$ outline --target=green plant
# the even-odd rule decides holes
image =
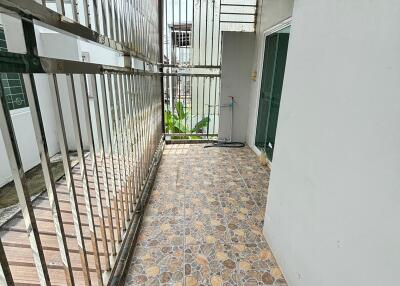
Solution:
[[[196,123],[192,129],[188,123],[190,124],[192,117],[189,112],[185,112],[185,108],[181,102],[177,102],[173,113],[171,110],[165,110],[164,114],[165,116],[165,124],[167,133],[184,133],[188,134],[195,133],[201,133],[203,128],[208,127],[209,123],[209,117],[206,117]],[[173,136],[172,139],[200,139],[201,137],[193,135],[188,136]]]

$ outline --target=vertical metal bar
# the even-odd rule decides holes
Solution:
[[[102,15],[103,33],[107,38],[109,34],[108,31],[108,22],[107,11],[106,4],[109,2],[105,0],[100,0],[101,6]]]
[[[90,87],[93,98],[94,104],[95,121],[97,132],[97,141],[99,149],[100,163],[101,166],[105,197],[108,219],[108,228],[111,241],[111,245],[112,255],[116,256],[116,250],[114,234],[113,219],[113,215],[111,207],[109,184],[107,168],[107,163],[105,155],[104,149],[103,128],[100,116],[100,107],[97,88],[96,75],[92,74],[89,75],[90,83]]]
[[[129,14],[130,1],[127,1],[125,0],[125,7],[124,11],[125,15],[125,43],[128,47],[129,45],[129,31],[130,27],[129,20],[130,12]]]
[[[151,3],[150,1],[146,1],[147,6],[146,13],[146,18],[148,35],[150,35],[150,37],[147,37],[147,57],[152,60],[157,60],[157,58],[155,59],[152,57],[151,48],[152,41],[157,42],[159,41],[153,37],[152,36],[152,30],[151,19],[152,21],[151,14],[151,9],[150,5]]]
[[[141,145],[139,129],[138,105],[137,101],[138,97],[139,86],[138,79],[136,75],[131,75],[132,83],[132,96],[131,100],[132,112],[132,126],[134,145],[134,154],[136,179],[135,183],[136,191],[136,200],[139,196],[141,191],[142,181],[142,170],[140,164],[140,155]]]
[[[133,28],[133,40],[132,38],[133,44],[133,49],[136,53],[138,52],[137,39],[137,34],[138,36],[137,29],[138,29],[137,24],[137,1],[132,1],[133,7],[132,14],[133,12],[133,24],[132,22]]]
[[[216,65],[221,65],[221,53],[220,48],[222,39],[221,38],[221,27],[220,29],[221,21],[220,23],[221,15],[221,0],[219,0],[219,8],[218,31],[218,36],[217,55],[217,60]],[[220,82],[218,78],[215,79],[216,84],[215,91],[214,113],[213,133],[215,134],[215,117],[216,111],[219,109],[216,109],[217,104],[217,100],[219,100],[219,96],[217,96],[217,91],[219,95],[219,91],[220,93],[219,84]],[[218,89],[217,87],[218,84]]]
[[[56,2],[57,12],[65,16],[65,11],[64,0],[56,0]]]
[[[144,149],[143,158],[145,173],[145,177],[146,179],[148,173],[147,164],[147,152],[148,148],[147,135],[147,120],[146,122],[147,116],[147,106],[146,102],[147,96],[146,97],[147,86],[146,79],[145,75],[143,75],[141,80],[142,84],[141,99],[142,97],[142,108],[141,106],[142,114],[142,127],[143,133]]]
[[[135,5],[136,7],[135,1],[132,1],[131,16],[131,34],[132,32],[131,39],[131,49],[136,52],[136,28],[137,30],[136,23],[136,10]]]
[[[74,21],[79,23],[80,22],[79,19],[79,10],[77,0],[71,0],[72,10],[73,15],[73,19]]]
[[[122,0],[121,3],[122,1],[121,9],[122,7],[121,14],[121,31],[122,33],[121,40],[125,45],[126,41],[126,26],[127,28],[126,21],[126,0]]]
[[[148,144],[147,157],[147,170],[149,170],[150,162],[151,142],[150,138],[151,134],[151,124],[150,120],[151,112],[151,86],[150,82],[151,78],[151,75],[147,76],[146,77],[146,88],[147,94],[145,98],[146,98],[146,111],[147,131],[147,140]]]
[[[195,11],[194,7],[195,5],[194,0],[192,0],[192,18],[191,37],[191,48],[192,52],[191,57],[191,65],[194,66],[194,49],[195,35],[194,30],[195,32]],[[190,93],[191,111],[191,129],[193,129],[193,78],[194,77],[190,76],[190,83],[191,81],[190,88]]]
[[[143,158],[144,150],[145,148],[143,138],[144,140],[143,131],[143,126],[142,115],[143,111],[142,100],[142,77],[141,75],[137,75],[138,86],[137,101],[137,108],[138,114],[137,112],[138,117],[139,139],[140,144],[141,148],[140,147],[139,161],[142,177],[140,183],[142,189],[142,187],[143,182],[145,175],[145,170]]]
[[[145,31],[146,35],[151,35],[149,33],[149,27],[148,10],[148,5],[149,1],[144,1],[143,7],[144,15],[144,33]],[[144,38],[144,54],[147,59],[149,57],[148,44],[150,37],[148,36]]]
[[[196,99],[196,125],[199,120],[199,77],[196,77],[197,83]]]
[[[26,186],[25,176],[21,159],[15,135],[11,117],[8,108],[7,102],[4,93],[4,89],[0,81],[1,92],[0,95],[1,99],[0,114],[0,127],[4,143],[16,190],[19,202],[31,248],[39,279],[40,285],[50,285],[50,281],[47,267],[44,256],[36,221],[31,203],[30,195]]]
[[[190,92],[189,90],[190,94],[190,129],[193,130],[193,77],[191,76],[189,76],[190,84]]]
[[[131,125],[132,117],[132,112],[130,106],[130,99],[132,95],[130,80],[128,75],[124,75],[125,79],[126,86],[125,91],[126,89],[124,100],[125,98],[125,112],[127,117],[126,120],[126,125],[128,148],[129,146],[128,151],[129,157],[128,157],[130,164],[129,163],[130,168],[131,186],[131,192],[130,196],[131,200],[132,210],[133,212],[134,208],[136,193],[135,183],[136,177],[134,170],[133,146],[132,135]]]
[[[97,280],[99,285],[103,285],[102,274],[99,251],[93,213],[93,208],[90,193],[87,170],[82,138],[81,133],[80,120],[79,120],[77,103],[74,79],[72,74],[67,74],[67,82],[68,96],[71,112],[72,121],[73,125],[73,129],[77,153],[79,162],[80,170],[80,176],[82,181],[83,191],[84,196],[89,228],[91,235],[92,249],[94,257],[96,269]],[[83,98],[85,95],[83,93]]]
[[[203,88],[202,92],[203,90],[202,101],[202,120],[204,119],[205,115],[205,97],[206,77],[204,77],[206,76],[202,77],[203,84]],[[203,134],[203,131],[202,132]]]
[[[116,112],[115,114],[117,119],[118,136],[120,143],[121,161],[123,166],[124,190],[123,196],[124,200],[125,224],[124,226],[128,224],[129,218],[129,210],[127,196],[128,198],[128,181],[127,168],[126,159],[125,146],[125,142],[123,134],[122,115],[120,115],[120,104],[121,106],[120,100],[121,86],[121,82],[118,75],[115,75],[115,86],[116,90],[114,100],[115,100],[114,105]]]
[[[199,19],[198,42],[198,65],[201,65],[201,26],[202,20],[201,22],[202,12],[202,2],[199,2]],[[196,122],[199,122],[199,101],[200,97],[199,90],[199,84],[201,83],[200,78],[201,77],[197,77],[197,102],[197,115]],[[204,104],[204,102],[201,103]]]
[[[135,161],[135,152],[134,147],[135,143],[134,139],[133,118],[133,108],[132,104],[133,92],[133,82],[130,75],[127,75],[128,90],[127,94],[126,107],[127,107],[129,116],[128,117],[129,129],[128,127],[129,133],[130,148],[131,158],[131,170],[133,179],[132,180],[132,185],[133,189],[132,196],[132,203],[136,205],[136,199],[138,196],[138,190],[137,185],[136,183],[138,179],[136,166]]]
[[[139,89],[138,76],[132,75],[134,84],[133,104],[134,108],[134,123],[135,129],[136,161],[136,167],[138,171],[137,186],[138,193],[139,192],[141,192],[142,174],[142,169],[140,163],[140,154],[141,150],[140,131],[138,109],[139,108],[138,101],[138,95]]]
[[[202,8],[202,1],[199,1],[199,22],[198,39],[198,55],[199,53],[198,60],[198,65],[201,65],[201,24]]]
[[[126,16],[127,20],[126,21],[126,26],[127,44],[132,50],[132,42],[131,38],[132,32],[131,34],[132,28],[132,21],[131,23],[132,17],[132,1],[127,1],[127,6],[128,8],[126,10]]]
[[[164,51],[168,60],[166,64],[170,63],[169,54],[169,47],[168,24],[168,5],[167,0],[159,0],[159,5],[161,4],[165,4],[164,13],[163,11],[159,11],[159,15],[163,15],[160,19],[159,17],[159,22],[161,22],[163,16],[165,17],[165,50],[160,50],[160,63],[164,65]],[[162,96],[162,100],[161,104],[163,111],[162,118],[162,122],[161,122],[164,134],[168,132],[167,131],[165,124],[164,102],[169,95],[168,92],[168,77],[162,76],[162,79],[165,80],[165,84],[161,85]],[[166,110],[169,111],[171,102],[168,99]],[[161,73],[162,72],[170,70],[168,69],[160,68]],[[160,38],[162,44],[163,38],[163,37]],[[162,32],[159,34],[162,36]]]
[[[188,2],[189,1],[185,0],[185,13],[186,11],[185,20],[185,31],[184,35],[185,47],[185,54],[184,52],[185,58],[185,63],[186,65],[190,65],[190,63],[188,63],[188,41],[189,37],[188,30]],[[187,78],[185,75],[184,80],[185,80],[184,84],[185,104],[185,128],[187,128],[187,86],[186,88],[187,82]],[[191,133],[191,129],[190,127],[190,131]]]
[[[142,113],[141,106],[141,76],[137,74],[136,79],[137,84],[136,101],[136,110],[137,132],[139,148],[138,158],[138,162],[140,173],[140,189],[142,189],[142,185],[144,180],[144,171],[142,156],[144,148],[143,141],[142,127],[141,116],[141,111]]]
[[[91,29],[92,25],[91,24],[90,13],[89,0],[81,0],[83,1],[84,13],[85,23],[88,28]]]
[[[91,285],[90,273],[89,270],[87,256],[85,243],[83,238],[83,234],[77,198],[69,154],[64,122],[58,86],[56,74],[50,75],[49,76],[50,91],[53,96],[53,104],[55,112],[55,120],[59,144],[64,166],[65,178],[69,195],[74,226],[81,260],[83,275],[84,275],[85,285]]]
[[[211,46],[210,65],[213,65],[213,60],[214,44],[215,20],[215,0],[212,0],[212,14],[211,39]],[[209,96],[208,97],[208,116],[207,133],[207,137],[209,140],[210,122],[210,114],[212,105],[211,104],[211,83],[212,79],[210,76],[209,80],[208,91]]]
[[[0,285],[14,286],[15,285],[13,279],[6,255],[1,240],[0,241]]]
[[[204,41],[205,45],[204,53],[205,53],[204,65],[207,65],[207,50],[208,34],[208,11],[209,5],[208,0],[204,1],[206,2],[206,15],[205,26],[206,24],[205,29],[205,37]]]
[[[177,82],[178,98],[179,106],[183,107],[181,100],[181,76],[178,75],[177,78]],[[184,130],[180,129],[180,132],[184,133],[187,130]],[[178,114],[179,118],[181,115],[182,114]],[[177,112],[179,112],[178,109]],[[181,118],[178,119],[181,120]],[[183,108],[182,109],[183,111]]]
[[[93,135],[93,130],[91,120],[91,114],[89,104],[89,100],[88,96],[87,87],[86,75],[82,74],[80,76],[82,94],[83,102],[84,118],[87,134],[89,144],[89,148],[91,160],[92,173],[94,181],[94,185],[96,196],[98,215],[99,217],[101,234],[103,245],[105,260],[105,270],[108,271],[111,269],[110,264],[108,247],[106,231],[105,230],[105,225],[103,207],[102,198],[99,181],[97,159],[94,140]],[[95,91],[91,90],[92,94]]]
[[[208,80],[208,114],[207,118],[208,116],[207,132],[207,139],[209,139],[209,127],[210,117],[211,101],[211,77],[209,77]]]
[[[124,125],[125,135],[128,166],[129,181],[130,191],[128,194],[128,199],[130,212],[133,213],[134,208],[133,205],[134,181],[133,174],[131,150],[131,144],[129,128],[129,111],[127,99],[129,95],[130,91],[129,90],[128,80],[126,75],[122,75],[123,83],[123,91],[122,95],[121,102],[123,102],[122,108],[124,116],[124,121],[123,119]]]
[[[99,18],[98,5],[97,0],[92,0],[93,5],[94,21],[95,25],[95,29],[100,35],[100,29]]]
[[[122,43],[123,41],[123,23],[122,25],[123,19],[122,12],[121,12],[123,8],[122,7],[122,2],[120,2],[124,0],[117,0],[118,2],[118,11],[117,9],[118,17],[119,33],[119,42]]]
[[[147,107],[148,105],[147,112],[147,116],[148,128],[147,135],[149,147],[148,149],[147,168],[149,173],[150,171],[150,167],[151,157],[152,145],[151,147],[152,142],[151,138],[152,130],[151,126],[152,108],[152,101],[151,103],[152,95],[151,97],[152,86],[153,86],[151,81],[152,79],[152,75],[148,75],[147,78],[147,103],[148,101]]]
[[[120,75],[119,78],[120,87],[119,100],[120,117],[121,121],[122,133],[122,137],[124,141],[123,147],[125,152],[124,160],[125,164],[125,170],[127,181],[126,204],[126,208],[128,216],[128,220],[130,220],[130,215],[133,210],[131,204],[130,198],[131,188],[131,179],[129,150],[128,146],[129,144],[127,136],[125,107],[124,100],[126,89],[126,83],[124,80],[123,75]]]
[[[111,39],[115,40],[114,25],[113,5],[114,0],[107,0],[108,6],[109,25],[109,30],[110,28],[109,34]]]
[[[125,31],[126,26],[125,22],[126,18],[126,2],[125,0],[121,0],[120,2],[121,4],[120,8],[120,12],[119,12],[121,16],[121,30],[120,28],[121,34],[121,40],[120,42],[125,45],[126,36]]]
[[[182,29],[181,12],[181,0],[179,0],[179,4],[178,8],[179,14],[178,20],[179,18],[178,37],[178,41],[177,48],[179,64],[181,64],[182,61],[181,56],[181,45]]]
[[[113,194],[114,209],[116,217],[117,241],[120,242],[121,240],[121,229],[119,211],[118,200],[118,196],[116,183],[115,176],[116,176],[115,171],[115,166],[114,155],[111,136],[111,130],[109,118],[109,107],[108,109],[109,104],[107,100],[108,99],[105,79],[105,75],[100,75],[101,81],[101,98],[103,109],[102,111],[104,116],[106,135],[106,140],[108,148],[107,153],[108,153],[108,157],[111,163],[111,184],[113,188],[112,190]],[[109,74],[109,90],[111,90],[111,77]],[[111,95],[111,93],[108,94]]]
[[[149,167],[148,157],[147,153],[148,153],[149,146],[148,137],[147,139],[149,128],[148,130],[147,121],[147,117],[148,109],[147,100],[148,98],[147,93],[149,89],[148,88],[147,78],[144,74],[142,79],[143,83],[143,90],[142,94],[143,102],[143,130],[144,134],[145,150],[144,156],[145,160],[146,177],[146,179],[149,172],[149,170],[148,165]]]
[[[142,127],[143,133],[144,149],[143,158],[145,173],[145,178],[146,178],[148,174],[147,161],[148,143],[147,138],[147,130],[148,132],[147,123],[147,109],[148,107],[146,103],[147,95],[146,91],[148,90],[147,87],[146,77],[144,74],[142,77],[142,90],[141,94],[142,100],[142,108],[141,106],[142,112]]]
[[[214,78],[215,85],[214,98],[214,102],[213,119],[213,129],[212,133],[215,134],[215,122],[216,114],[217,98],[217,87],[218,79],[216,78]]]
[[[171,66],[173,66],[177,64],[176,57],[176,50],[175,48],[176,44],[176,40],[175,19],[175,0],[172,0],[171,3],[172,14],[171,33]],[[171,84],[172,92],[172,97],[171,95],[172,101],[172,105],[171,107],[173,126],[175,126],[175,116],[172,116],[175,114],[176,104],[176,98],[177,78],[171,77],[171,81],[172,85]]]
[[[218,29],[218,52],[217,61],[217,65],[221,65],[221,52],[220,50],[222,38],[221,37],[221,5],[221,0],[219,0],[219,12]]]
[[[128,4],[127,13],[127,45],[128,45],[131,50],[132,48],[132,44],[131,38],[132,32],[131,34],[132,28],[132,21],[131,23],[132,15],[132,1],[128,1],[127,6]]]
[[[213,65],[213,59],[214,43],[215,24],[215,0],[212,0],[212,29],[211,50],[211,54],[210,65]]]
[[[109,102],[112,122],[113,136],[113,142],[115,142],[117,157],[118,177],[120,197],[121,221],[123,231],[126,229],[126,219],[124,205],[124,195],[126,186],[125,183],[125,178],[123,170],[123,166],[121,167],[123,163],[122,151],[120,131],[119,126],[118,111],[116,107],[116,99],[118,90],[117,81],[116,75],[114,75],[114,85],[112,85],[112,80],[110,75],[108,80],[109,84],[110,97]],[[114,86],[115,93],[113,91],[112,86]]]
[[[66,277],[67,285],[74,285],[74,280],[64,229],[59,205],[53,176],[50,164],[50,160],[47,143],[37,94],[33,74],[23,74],[23,80],[28,101],[38,149],[47,192],[53,220],[62,261]]]
[[[149,137],[150,133],[149,118],[150,110],[150,106],[149,102],[150,98],[149,93],[150,91],[149,76],[145,75],[145,92],[144,96],[145,104],[145,115],[146,129],[145,127],[146,135],[146,147],[147,145],[146,154],[146,165],[147,175],[149,172],[149,160],[150,142]]]
[[[114,16],[115,34],[115,39],[118,43],[120,41],[119,30],[119,24],[120,16],[118,12],[119,8],[118,0],[113,0]]]
[[[137,5],[137,14],[138,34],[138,54],[142,55],[142,25],[141,8],[141,2],[142,1],[138,0]]]
[[[145,23],[144,14],[144,10],[143,5],[144,7],[144,1],[142,0],[140,0],[141,5],[140,3],[141,19],[141,53],[143,57],[145,54],[145,50],[144,50],[146,34],[145,33]]]

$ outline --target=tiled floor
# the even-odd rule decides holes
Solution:
[[[261,166],[253,152],[247,147],[239,149],[231,148],[211,148],[203,149],[204,145],[176,145],[166,145],[163,157],[145,216],[126,283],[126,285],[213,285],[287,285],[277,264],[263,236],[262,231],[269,174],[269,169]]]

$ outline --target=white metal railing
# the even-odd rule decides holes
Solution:
[[[99,1],[94,0],[70,1],[57,0],[38,3],[31,0],[12,1],[0,0],[1,12],[21,21],[27,53],[0,52],[0,72],[21,74],[25,88],[35,135],[38,149],[55,231],[67,285],[116,285],[123,274],[126,254],[123,248],[131,243],[127,240],[140,222],[147,191],[160,153],[162,132],[161,74],[155,69],[160,55],[159,43],[158,2],[143,0],[132,1],[120,0]],[[51,285],[53,279],[45,253],[35,212],[26,184],[26,180],[12,119],[2,91],[0,111],[0,127],[13,177],[19,203],[40,285]],[[63,213],[58,196],[58,190],[51,169],[47,142],[42,115],[46,110],[42,111],[34,74],[47,74],[53,105],[58,142],[62,156],[69,199],[69,206],[72,213],[76,242],[79,247],[80,265],[74,265],[70,258],[70,249],[67,242]],[[92,42],[121,54],[125,59],[124,66],[113,66],[39,56],[35,33],[36,22],[57,32]],[[0,285],[12,285],[23,282],[23,277],[13,275],[13,253],[6,253],[0,241]],[[79,163],[77,167],[72,167],[69,155],[70,149],[66,133],[72,133]],[[68,107],[63,105],[60,81],[66,82]],[[71,116],[72,130],[66,128],[65,117],[67,113]],[[80,196],[84,196],[84,210],[80,209],[78,200]],[[133,62],[138,60],[143,68],[133,68]],[[77,280],[77,268],[83,275],[83,281]],[[90,241],[84,239],[87,228],[90,234]],[[91,271],[94,267],[97,279],[91,278]],[[80,172],[78,177],[74,176],[74,171]],[[84,156],[87,150],[91,156]],[[82,141],[89,142],[86,147]]]

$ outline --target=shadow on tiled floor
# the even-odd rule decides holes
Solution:
[[[166,146],[149,203],[146,210],[144,220],[127,279],[126,285],[246,285],[287,285],[263,236],[262,231],[269,175],[269,170],[265,167],[260,166],[254,153],[247,147],[239,149],[213,148],[204,149],[202,144],[190,145],[177,144]]]

